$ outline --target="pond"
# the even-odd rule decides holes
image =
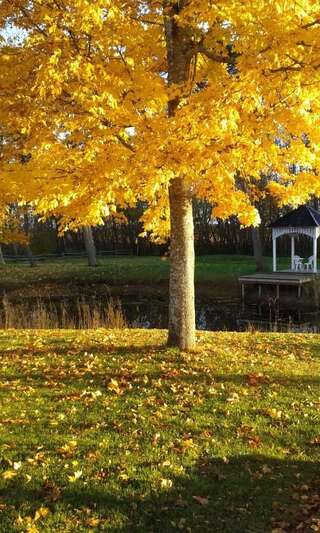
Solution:
[[[283,309],[273,302],[266,302],[261,305],[253,304],[243,306],[241,302],[235,299],[234,301],[221,301],[210,304],[196,303],[196,324],[198,330],[221,331],[243,331],[256,329],[264,331],[320,332],[320,312],[315,312]],[[130,326],[146,328],[166,328],[168,321],[168,302],[154,301],[123,301],[122,308]]]
[[[102,327],[122,328],[126,327],[135,328],[166,328],[168,321],[168,304],[167,299],[126,297],[122,298],[81,298],[52,299],[42,298],[29,298],[14,301],[4,298],[0,307],[0,327],[5,329],[12,328],[24,329],[31,328],[41,329],[46,328],[75,328],[88,329]],[[255,304],[243,305],[238,298],[230,299],[221,300],[208,304],[197,302],[196,307],[196,322],[198,330],[225,331],[243,331],[250,330],[273,331],[310,332],[316,333],[320,331],[320,313],[293,309],[282,309],[271,297],[259,305]]]

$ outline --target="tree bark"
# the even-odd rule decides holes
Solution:
[[[2,247],[0,243],[0,266],[4,266],[6,264],[5,261],[3,254]]]
[[[195,346],[195,316],[194,293],[194,232],[192,206],[192,199],[181,178],[177,178],[171,183],[169,196],[170,204],[171,233],[170,256],[170,275],[169,290],[170,294],[169,313],[169,325],[168,344],[172,346],[177,346],[182,350],[189,351]]]
[[[18,247],[16,243],[14,243],[12,244],[13,252],[14,255],[17,259],[18,255]]]
[[[170,264],[168,345],[176,346],[185,351],[192,350],[195,344],[195,312],[194,289],[194,234],[191,192],[185,181],[184,176],[177,176],[172,181],[169,187],[170,219],[171,227]],[[186,30],[177,24],[176,19],[185,2],[180,0],[175,2],[170,1],[165,4],[165,14],[164,18],[167,52],[168,83],[178,85],[183,89],[190,76],[190,69],[192,57],[192,43]],[[168,119],[173,118],[176,114],[181,98],[179,96],[168,102]]]
[[[96,267],[97,265],[96,250],[91,226],[84,226],[83,229],[84,240],[88,261],[88,266],[92,267]]]
[[[259,228],[253,227],[251,231],[252,236],[253,252],[256,265],[256,271],[259,272],[263,271],[264,269],[263,253],[263,249],[261,237],[260,230]]]
[[[36,266],[36,262],[34,258],[33,253],[29,245],[27,245],[26,249],[27,259],[28,257],[30,267],[34,267]]]

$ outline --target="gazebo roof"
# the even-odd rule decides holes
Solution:
[[[320,213],[313,208],[306,205],[303,205],[281,217],[271,224],[270,223],[270,228],[300,227],[320,227]]]

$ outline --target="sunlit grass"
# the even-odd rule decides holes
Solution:
[[[125,257],[101,257],[97,268],[89,268],[85,259],[61,259],[49,262],[39,262],[36,267],[30,268],[28,264],[11,263],[1,269],[1,275],[0,286],[22,285],[30,283],[61,282],[104,282],[110,284],[136,283],[147,282],[151,285],[168,280],[170,262],[168,258],[152,257],[137,257],[127,256]],[[196,257],[196,282],[207,282],[236,281],[239,275],[254,272],[255,266],[253,258],[249,256],[233,255],[211,255]],[[271,259],[267,257],[266,262],[267,269],[271,270]],[[286,258],[279,260],[279,266],[286,266]]]
[[[165,348],[165,333],[161,331],[125,330],[98,330],[91,332],[55,331],[51,332],[9,331],[0,334],[1,375],[0,380],[1,415],[0,420],[0,531],[57,532],[89,531],[164,532],[176,531],[263,532],[279,528],[283,522],[283,531],[291,531],[303,520],[306,528],[315,524],[317,485],[319,479],[320,337],[315,335],[206,333],[200,335],[197,349],[192,355]]]

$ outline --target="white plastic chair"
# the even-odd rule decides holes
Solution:
[[[310,256],[307,261],[304,265],[305,270],[309,270],[313,271],[314,263],[314,257],[312,256]]]
[[[294,256],[293,259],[293,266],[294,270],[299,271],[304,269],[304,264],[302,258],[299,256]]]

